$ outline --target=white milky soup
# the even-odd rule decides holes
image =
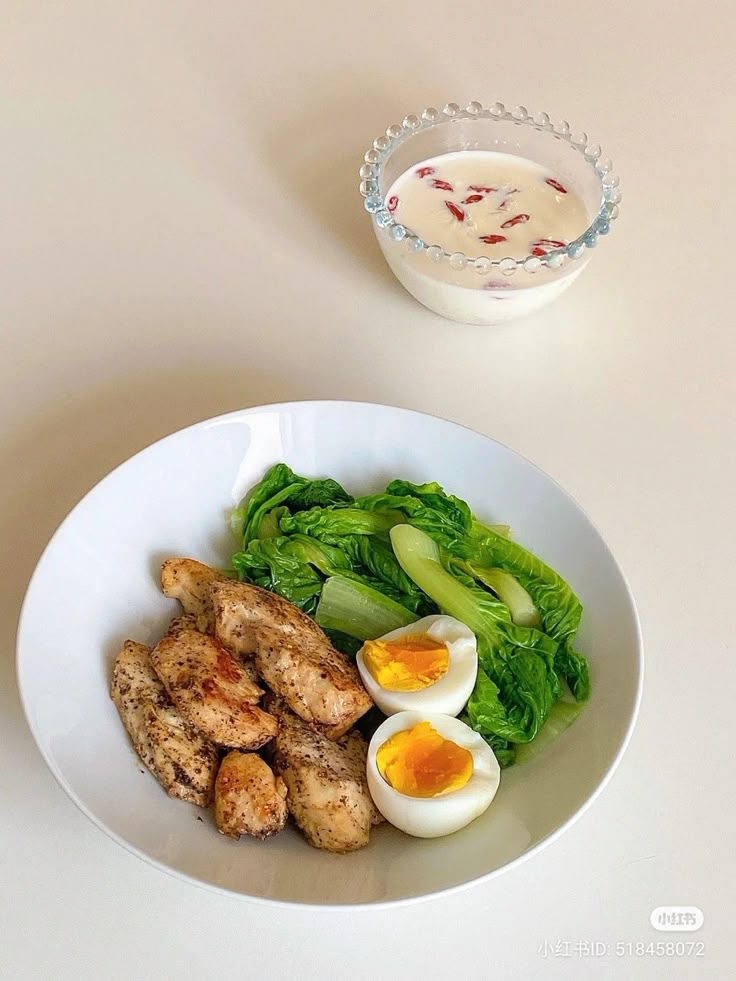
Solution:
[[[564,247],[586,229],[589,219],[581,197],[537,163],[511,154],[480,150],[456,151],[417,164],[396,180],[386,196],[387,205],[394,218],[406,226],[428,245],[438,244],[448,253],[463,253],[470,258],[485,256],[495,259],[508,256],[519,260],[529,255],[542,257],[554,249]]]

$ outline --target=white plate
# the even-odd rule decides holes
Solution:
[[[408,410],[361,403],[305,402],[259,407],[222,416],[185,429],[140,452],[101,481],[66,518],[47,547],[31,580],[21,615],[18,639],[18,677],[27,719],[45,760],[62,787],[84,812],[112,838],[160,868],[205,885],[261,899],[309,904],[376,904],[426,896],[493,875],[532,854],[573,822],[600,792],[618,762],[632,730],[641,690],[640,634],[634,604],[623,575],[602,538],[575,502],[545,474],[508,448],[456,424]],[[312,850],[292,828],[267,841],[233,841],[218,834],[208,812],[168,798],[136,757],[108,694],[112,660],[125,637],[153,644],[176,609],[157,586],[160,563],[167,556],[183,555],[225,565],[233,549],[227,514],[269,465],[281,459],[305,475],[332,475],[356,493],[380,490],[394,476],[416,481],[436,480],[461,497],[486,521],[512,524],[516,536],[570,581],[586,607],[578,647],[590,655],[593,696],[578,720],[550,749],[526,766],[505,770],[494,805],[469,827],[445,839],[418,840],[385,826],[374,831],[369,847],[345,857]]]

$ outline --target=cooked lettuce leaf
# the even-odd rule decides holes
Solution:
[[[330,576],[324,583],[314,619],[323,627],[342,633],[362,641],[379,637],[388,632],[409,624],[417,619],[416,615],[380,591],[354,579],[343,576]]]
[[[472,628],[478,639],[479,669],[476,685],[463,716],[485,738],[504,767],[525,756],[523,749],[545,732],[548,738],[573,710],[557,708],[565,684],[580,703],[591,694],[588,662],[573,646],[583,609],[577,597],[561,576],[510,537],[509,526],[482,523],[463,500],[449,494],[436,482],[420,484],[398,479],[388,484],[385,492],[354,498],[332,478],[311,479],[299,475],[282,463],[271,468],[235,511],[232,522],[243,543],[232,559],[233,570],[243,579],[281,594],[318,620],[341,650],[353,654],[361,642],[440,610],[456,617]]]
[[[468,505],[456,498],[445,494],[440,485],[436,483],[418,485],[402,480],[394,480],[389,484],[385,493],[356,499],[355,506],[374,512],[400,512],[403,520],[424,531],[440,544],[447,547],[467,534],[471,528],[472,518]]]
[[[324,506],[350,503],[353,499],[337,482],[329,478],[313,480],[296,474],[284,462],[272,466],[259,483],[255,485],[231,516],[231,524],[235,533],[240,537],[245,545],[258,535],[261,522],[268,512],[280,505],[296,512],[319,505]]]
[[[578,598],[562,577],[532,553],[517,543],[496,533],[488,526],[476,521],[473,525],[472,541],[467,546],[465,558],[470,558],[473,551],[483,560],[510,573],[528,593],[539,611],[543,630],[559,644],[555,668],[567,683],[578,700],[586,700],[590,693],[589,669],[585,657],[573,650],[572,643],[582,616],[582,606]]]
[[[513,622],[519,625],[537,627],[541,621],[539,612],[529,594],[514,576],[509,573],[497,568],[486,568],[473,563],[465,563],[466,567],[474,577],[487,586],[508,606]]]
[[[277,537],[281,535],[279,523],[281,517],[289,511],[286,507],[277,507],[265,513],[257,529],[257,539],[263,539]]]
[[[572,638],[567,638],[564,644],[559,647],[555,659],[555,667],[560,676],[564,679],[578,702],[584,702],[589,698],[591,690],[591,683],[589,667],[586,657],[572,649]]]
[[[485,591],[471,588],[459,581],[443,567],[437,545],[427,534],[409,525],[399,525],[391,530],[391,542],[399,562],[407,573],[438,605],[442,611],[462,621],[477,635],[479,670],[475,689],[466,709],[475,729],[515,743],[529,742],[536,736],[560,690],[553,663],[557,645],[542,632],[512,624],[508,608]]]
[[[386,535],[394,525],[403,521],[402,516],[396,512],[384,511],[370,513],[356,507],[342,507],[338,508],[318,508],[285,515],[280,519],[280,528],[284,534],[302,534],[311,536],[325,543],[340,546],[346,537],[358,535]]]
[[[514,747],[516,754],[516,763],[527,763],[548,747],[563,732],[573,723],[580,713],[582,706],[579,702],[572,702],[561,700],[553,705],[548,716],[537,737],[532,743],[525,744]]]
[[[325,507],[338,504],[349,504],[354,500],[338,482],[330,478],[309,480],[285,500],[286,506],[293,511],[307,510],[316,507]]]
[[[307,558],[304,550],[283,536],[264,539],[255,539],[249,543],[248,547],[232,556],[232,566],[240,578],[281,595],[311,615],[316,609],[324,578]]]
[[[536,616],[531,606],[538,612],[541,629],[557,643],[555,670],[566,681],[577,699],[586,700],[590,693],[590,680],[587,659],[573,650],[572,641],[580,623],[583,608],[578,598],[562,577],[532,553],[508,537],[508,528],[484,524],[471,514],[468,505],[443,490],[438,483],[419,485],[397,479],[388,485],[387,494],[357,499],[354,506],[400,510],[405,514],[407,523],[424,531],[452,556],[469,564],[473,575],[481,581],[478,570],[495,569],[508,574],[530,599],[531,604],[506,579],[501,586],[507,594],[500,599],[515,606],[513,619],[534,627]],[[457,567],[449,570],[457,576]]]
[[[374,588],[392,598],[419,616],[424,616],[437,612],[437,607],[426,595],[406,574],[397,561],[390,543],[377,536],[355,536],[350,539],[346,538],[343,545],[346,554],[350,555],[353,563],[353,571],[360,574],[365,583],[373,584]]]
[[[253,539],[243,550],[232,555],[232,566],[240,578],[282,595],[314,617],[327,577],[337,576],[363,586],[372,595],[382,597],[391,608],[398,607],[403,611],[401,621],[387,620],[386,631],[433,612],[437,609],[405,574],[397,562],[389,545],[375,536],[345,536],[342,549],[306,535],[296,534],[289,536],[280,533],[273,537]],[[347,627],[325,623],[347,634],[352,633]]]
[[[562,642],[575,633],[578,628],[582,614],[582,607],[576,595],[562,577],[533,554],[515,541],[497,534],[492,528],[475,521],[473,527],[472,539],[467,546],[468,551],[475,551],[488,565],[495,566],[512,574],[528,592],[539,610],[545,631],[557,641]],[[463,556],[472,560],[471,556]]]

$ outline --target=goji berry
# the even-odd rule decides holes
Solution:
[[[520,214],[511,218],[502,224],[501,227],[503,229],[512,227],[518,224],[524,223],[529,221],[530,216],[527,214]]]

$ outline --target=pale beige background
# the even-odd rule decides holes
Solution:
[[[734,49],[736,22],[731,4],[648,0],[608,3],[450,4],[448,0],[221,2],[6,1],[2,8],[0,231],[0,539],[3,545],[1,614],[0,979],[307,978],[726,977],[732,964],[734,771],[734,357]],[[459,895],[399,911],[343,915],[271,910],[209,894],[164,876],[117,847],[75,810],[41,764],[21,716],[12,667],[16,617],[27,579],[54,526],[96,480],[149,441],[209,415],[274,399],[345,396],[430,410],[489,433],[533,459],[569,489],[598,522],[628,573],[639,601],[648,651],[641,719],[624,763],[600,801],[560,842],[516,872]],[[535,318],[497,331],[446,324],[417,305],[388,277],[357,195],[357,170],[370,139],[410,110],[470,98],[545,109],[599,140],[622,176],[623,216],[573,291]],[[543,941],[660,939],[647,924],[653,906],[699,904],[705,912],[706,957],[688,961],[542,958]]]

